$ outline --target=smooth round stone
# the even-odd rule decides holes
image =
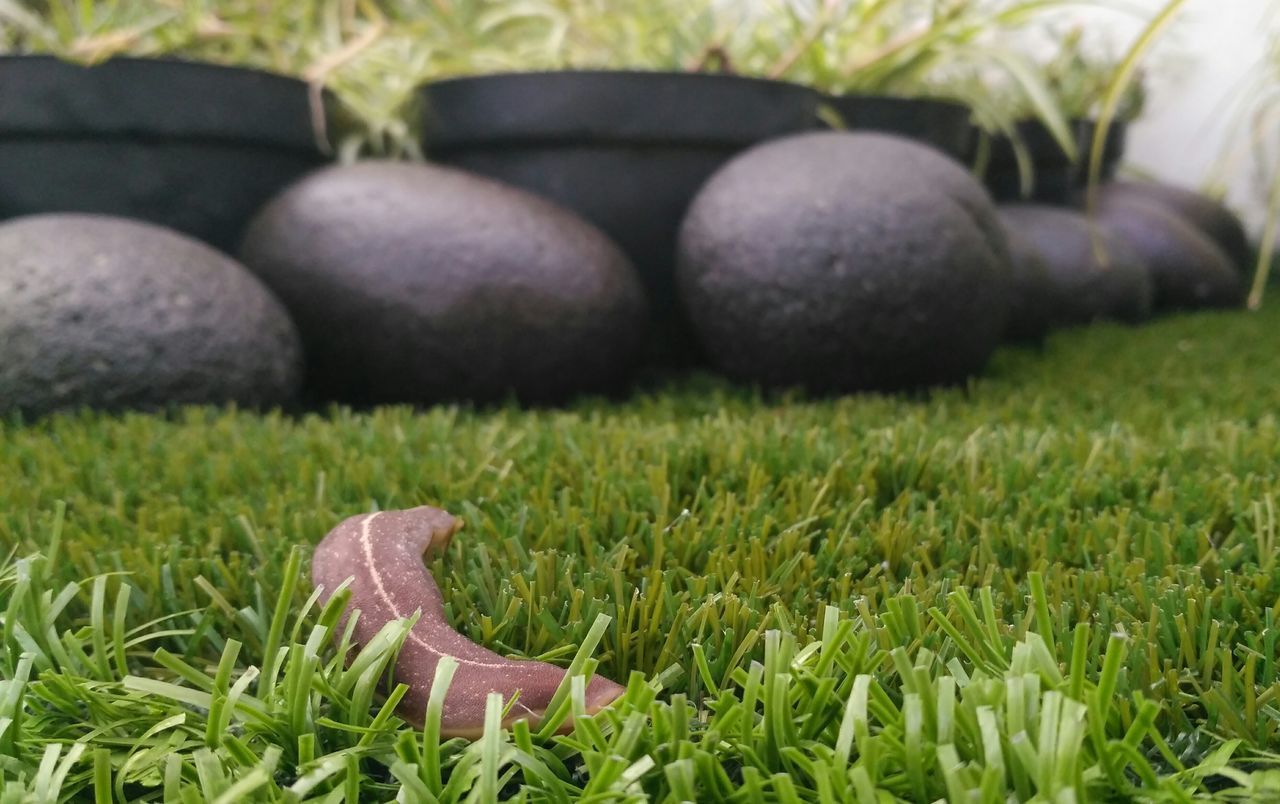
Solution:
[[[1180,216],[1209,236],[1226,254],[1238,270],[1247,271],[1253,267],[1254,253],[1244,225],[1240,218],[1225,205],[1198,192],[1168,184],[1149,182],[1119,181],[1105,184],[1101,188],[1101,200],[1105,203],[1112,200],[1126,200],[1147,201],[1163,207]]]
[[[1223,250],[1204,233],[1179,216],[1152,202],[1116,199],[1100,207],[1099,220],[1127,242],[1151,270],[1154,294],[1154,309],[1158,311],[1190,310],[1239,307],[1244,303],[1246,288],[1244,279]]]
[[[717,173],[697,196],[681,231],[678,277],[683,304],[710,359],[732,377],[773,386],[805,386],[816,391],[893,390],[960,381],[981,369],[1001,338],[1006,319],[1010,273],[1006,243],[988,196],[963,167],[928,147],[888,135],[826,132],[788,137],[750,149]]]
[[[1009,317],[1006,329],[1006,338],[1011,341],[1023,343],[1040,343],[1054,327],[1052,301],[1055,289],[1048,262],[1027,235],[1017,231],[1007,231],[1007,238],[1009,246],[1012,272]]]
[[[1134,324],[1149,318],[1152,307],[1152,280],[1147,266],[1127,242],[1103,227],[1092,229],[1084,215],[1063,208],[1029,204],[1014,204],[1000,207],[1000,216],[1008,233],[1016,260],[1039,259],[1047,271],[1048,284],[1044,286],[1045,297],[1031,303],[1033,310],[1042,310],[1050,328],[1086,324],[1099,320],[1115,320]]]
[[[284,301],[302,330],[317,393],[349,401],[430,403],[449,400],[491,401],[513,394],[526,401],[558,401],[580,391],[613,391],[628,378],[645,332],[646,312],[642,288],[626,258],[602,233],[567,210],[525,192],[452,169],[420,164],[368,162],[319,170],[278,195],[252,222],[241,251],[242,258]]]
[[[0,410],[18,410],[38,415],[61,409],[84,407],[104,409],[157,408],[175,404],[238,403],[251,406],[284,404],[294,396],[301,379],[301,348],[297,334],[283,307],[261,282],[231,258],[191,238],[151,224],[110,217],[79,214],[49,214],[15,219],[0,225]]]

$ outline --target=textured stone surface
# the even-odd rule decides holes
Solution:
[[[892,389],[958,381],[980,369],[1002,336],[1006,319],[1009,272],[1007,246],[989,197],[963,167],[925,146],[880,134],[814,133],[773,141],[742,154],[713,177],[697,197],[682,230],[678,271],[683,303],[710,358],[733,377],[774,385],[804,385],[816,390]]]
[[[252,223],[241,251],[244,261],[281,296],[299,324],[308,350],[309,369],[320,393],[355,402],[429,402],[460,399],[493,400],[511,393],[530,401],[556,401],[583,390],[611,390],[626,379],[643,337],[646,316],[643,292],[626,258],[602,233],[564,209],[524,192],[454,170],[432,166],[369,162],[351,166],[326,168],[303,179],[271,202]]]
[[[232,259],[196,241],[157,226],[115,218],[74,214],[54,214],[21,218],[0,225],[0,410],[17,409],[39,414],[62,408],[85,406],[109,409],[233,401],[254,406],[281,403],[291,399],[300,381],[301,353],[297,334],[282,306],[259,281]]]
[[[1200,193],[1172,185],[1150,182],[1134,182],[1124,181],[1103,184],[1100,197],[1104,204],[1112,200],[1135,200],[1155,203],[1181,216],[1208,235],[1219,246],[1238,269],[1246,271],[1252,268],[1254,260],[1253,251],[1245,228],[1239,217],[1224,205]]]
[[[1154,294],[1154,308],[1158,311],[1235,307],[1243,304],[1246,292],[1245,282],[1239,270],[1232,266],[1230,258],[1210,237],[1183,218],[1156,203],[1147,201],[1114,199],[1100,209],[1099,220],[1126,240],[1151,271]]]
[[[1061,208],[1027,204],[1001,206],[1000,217],[1010,234],[1015,259],[1023,259],[1026,251],[1038,255],[1048,272],[1047,297],[1038,304],[1047,311],[1050,328],[1088,323],[1107,319],[1135,323],[1150,317],[1152,302],[1152,280],[1147,266],[1125,241],[1102,227],[1091,233],[1089,221],[1081,214]]]

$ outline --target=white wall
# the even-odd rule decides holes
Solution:
[[[1131,130],[1128,159],[1132,167],[1169,182],[1197,188],[1216,178],[1213,169],[1228,142],[1240,143],[1241,118],[1238,101],[1251,75],[1255,75],[1271,41],[1280,35],[1280,0],[1188,0],[1180,16],[1149,61],[1148,102],[1144,116]],[[1274,165],[1263,165],[1244,147],[1241,160],[1222,176],[1229,179],[1227,200],[1257,231],[1265,209],[1265,190],[1262,185]],[[1101,25],[1120,48],[1127,47],[1141,25],[1131,18],[1107,11],[1089,12],[1089,24]],[[1152,8],[1158,0],[1137,0]],[[1271,135],[1280,141],[1280,129],[1272,129]],[[1269,152],[1274,155],[1280,142],[1275,142]]]

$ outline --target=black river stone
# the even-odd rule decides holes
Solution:
[[[798,135],[757,146],[729,163],[700,191],[682,228],[678,271],[682,301],[710,359],[731,377],[773,386],[801,385],[817,391],[890,390],[957,382],[980,370],[1004,334],[1011,271],[1004,236],[987,193],[962,166],[927,146],[884,134],[831,132]]]
[[[1009,230],[1007,236],[1010,252],[1012,275],[1010,294],[1010,305],[1006,336],[1010,341],[1033,344],[1042,342],[1054,326],[1053,316],[1055,287],[1048,261],[1035,246],[1033,241],[1025,233]]]
[[[1198,192],[1168,184],[1152,182],[1118,181],[1102,185],[1100,196],[1104,203],[1110,199],[1148,201],[1164,207],[1182,217],[1209,236],[1227,255],[1239,270],[1247,271],[1253,267],[1254,255],[1244,224],[1238,216],[1223,204]]]
[[[581,391],[611,391],[626,381],[642,342],[647,319],[642,286],[626,258],[601,232],[563,208],[531,194],[457,170],[421,164],[368,162],[319,170],[278,195],[252,222],[241,251],[243,261],[280,295],[300,325],[317,394],[358,403],[430,403],[449,400],[494,401],[512,394],[528,402],[558,401]]]
[[[1064,208],[1029,204],[1015,204],[1000,207],[1000,216],[1009,233],[1015,261],[1039,259],[1047,270],[1046,297],[1034,303],[1034,308],[1043,310],[1050,328],[1091,323],[1098,320],[1114,320],[1137,324],[1151,315],[1153,290],[1150,270],[1124,239],[1100,225],[1093,227],[1084,215]]]
[[[1153,202],[1117,198],[1100,205],[1099,220],[1126,240],[1152,272],[1155,311],[1185,311],[1212,308],[1242,307],[1247,290],[1244,278],[1224,251],[1205,233],[1180,216]]]

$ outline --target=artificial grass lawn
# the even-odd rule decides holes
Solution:
[[[1275,506],[1280,486],[1280,305],[1259,312],[1181,317],[1134,330],[1107,326],[1055,335],[1044,352],[1006,350],[974,385],[924,397],[766,398],[707,379],[688,380],[617,403],[587,402],[567,411],[380,410],[294,417],[193,409],[166,417],[79,415],[0,426],[0,553],[15,551],[0,573],[4,649],[0,661],[0,802],[39,797],[176,800],[482,801],[513,794],[537,801],[693,800],[1098,800],[1280,797],[1280,622],[1280,551]],[[462,515],[469,525],[434,567],[455,624],[497,651],[567,663],[581,644],[578,666],[631,684],[620,704],[561,738],[547,736],[557,723],[444,744],[392,717],[383,676],[401,631],[393,627],[346,669],[325,628],[337,614],[313,606],[306,565],[311,545],[348,514],[432,503]]]

